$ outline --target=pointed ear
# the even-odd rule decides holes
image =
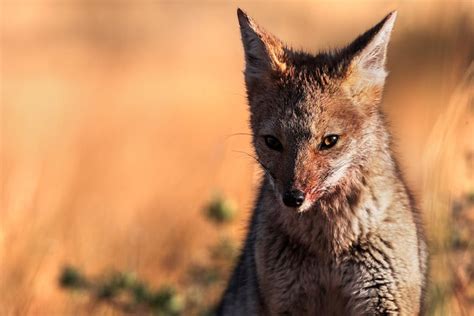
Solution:
[[[244,49],[246,63],[245,76],[248,84],[253,79],[260,79],[264,76],[266,76],[273,72],[285,72],[286,66],[284,52],[284,47],[281,41],[261,28],[239,8],[237,12]]]
[[[359,37],[351,44],[346,49],[345,53],[349,53],[351,57],[346,78],[343,85],[345,89],[357,103],[377,103],[380,101],[387,73],[385,68],[387,47],[397,14],[396,10],[388,15],[379,23]]]

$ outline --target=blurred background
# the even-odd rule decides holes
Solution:
[[[0,315],[114,315],[139,310],[148,312],[144,297],[169,304],[168,313],[159,309],[158,314],[207,314],[218,298],[242,238],[261,174],[257,165],[244,152],[251,153],[247,108],[242,73],[244,62],[235,8],[241,7],[260,24],[293,47],[316,51],[346,44],[396,8],[399,13],[388,53],[389,76],[383,105],[396,141],[396,152],[423,213],[430,242],[431,260],[428,315],[474,315],[474,108],[473,102],[474,10],[473,1],[246,1],[50,0],[25,1],[3,0],[1,7],[0,267]],[[120,289],[133,288],[131,297],[105,295],[111,277]],[[152,294],[138,290],[147,287],[163,291]]]

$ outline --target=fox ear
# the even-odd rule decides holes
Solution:
[[[286,68],[286,64],[284,60],[284,47],[281,41],[271,34],[261,28],[239,8],[237,12],[244,49],[246,64],[245,74],[247,83],[253,79],[258,79],[273,72],[284,72]]]
[[[385,68],[387,47],[397,14],[396,10],[388,15],[381,21],[369,30],[359,37],[346,48],[345,53],[349,53],[352,56],[349,65],[344,86],[346,90],[355,101],[359,103],[371,103],[378,102],[381,97],[387,73]]]

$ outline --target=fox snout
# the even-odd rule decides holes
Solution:
[[[305,200],[305,198],[306,194],[302,191],[297,189],[289,189],[291,190],[286,190],[283,194],[282,198],[283,202],[286,206],[294,208],[297,207],[301,206]]]
[[[296,208],[300,211],[306,210],[318,200],[324,190],[324,185],[321,180],[321,176],[319,172],[315,172],[317,169],[308,168],[308,166],[296,168],[290,177],[290,180],[286,180],[286,175],[280,174],[282,181],[279,181],[276,192],[285,206],[291,208]]]

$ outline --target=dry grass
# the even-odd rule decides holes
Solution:
[[[474,311],[474,203],[473,178],[474,168],[472,155],[474,151],[474,110],[473,106],[474,94],[474,64],[471,64],[463,78],[454,92],[443,115],[438,119],[427,142],[427,147],[424,158],[425,169],[423,195],[424,201],[423,205],[431,246],[431,285],[430,310],[432,315],[445,315],[449,314],[464,315],[471,315]]]
[[[216,240],[216,232],[202,217],[202,207],[216,189],[235,199],[241,210],[238,220],[229,232],[237,239],[243,234],[258,178],[258,169],[250,159],[234,151],[251,151],[248,135],[233,135],[248,132],[242,71],[243,59],[235,13],[235,4],[122,1],[116,4],[106,1],[42,1],[23,3],[5,0],[2,8],[2,49],[1,102],[0,307],[0,315],[55,315],[89,313],[81,297],[71,297],[58,289],[56,280],[61,267],[68,262],[96,274],[109,267],[134,272],[156,286],[168,282],[184,285],[183,272],[192,264],[205,261],[207,248]],[[389,77],[384,106],[392,125],[402,165],[423,209],[432,246],[432,315],[467,315],[473,312],[472,270],[473,266],[472,230],[467,232],[468,247],[458,248],[451,238],[473,214],[471,207],[455,213],[452,206],[474,191],[472,78],[465,74],[474,56],[474,34],[472,6],[469,2],[390,2],[368,1],[356,4],[346,1],[330,5],[326,2],[275,3],[249,2],[238,3],[270,30],[295,46],[316,49],[346,42],[394,8],[399,8],[399,15],[389,52]],[[93,310],[98,314],[113,314],[110,309]]]

